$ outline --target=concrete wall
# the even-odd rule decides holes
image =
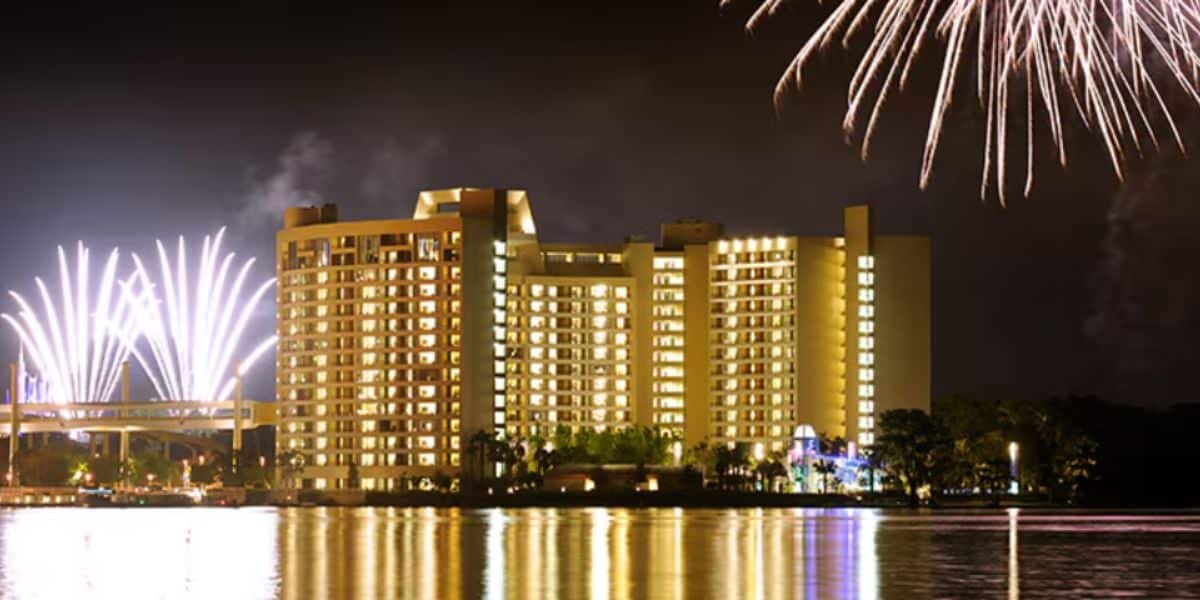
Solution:
[[[878,413],[891,409],[912,408],[929,411],[931,396],[931,293],[930,240],[926,237],[876,236],[877,373],[876,396]]]

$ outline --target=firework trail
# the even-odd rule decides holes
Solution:
[[[246,296],[246,284],[254,259],[245,260],[234,272],[235,253],[221,254],[224,227],[216,235],[204,237],[194,282],[190,278],[184,237],[179,237],[176,253],[172,259],[162,241],[157,241],[160,280],[155,282],[139,256],[133,255],[136,268],[134,277],[145,300],[138,326],[150,349],[149,357],[134,349],[133,354],[149,377],[161,399],[179,401],[218,401],[228,398],[235,384],[234,368],[239,376],[276,342],[275,336],[264,339],[235,364],[234,357],[248,322],[260,300],[274,286],[275,278],[267,280]]]
[[[118,281],[116,275],[119,253],[114,249],[105,261],[93,304],[89,267],[89,250],[79,242],[73,270],[64,248],[58,247],[59,276],[61,291],[58,303],[41,278],[35,278],[43,310],[41,314],[17,292],[9,291],[21,311],[15,316],[8,314],[0,315],[17,333],[25,351],[44,380],[49,402],[61,405],[109,401],[120,380],[122,364],[130,354],[126,340],[136,337],[136,310],[143,300],[129,291],[127,283]]]
[[[891,92],[904,90],[918,56],[933,42],[942,52],[942,65],[925,145],[920,184],[923,190],[930,181],[947,111],[952,105],[955,88],[974,58],[974,85],[987,122],[980,194],[985,198],[994,179],[1001,202],[1005,201],[1009,157],[1009,119],[1015,112],[1027,138],[1024,195],[1032,191],[1036,124],[1043,120],[1061,166],[1067,164],[1063,116],[1073,113],[1102,140],[1117,178],[1124,179],[1122,162],[1130,151],[1141,155],[1147,142],[1157,148],[1160,136],[1168,133],[1182,150],[1184,145],[1166,96],[1170,88],[1200,105],[1197,89],[1200,67],[1195,45],[1200,33],[1200,0],[837,0],[833,11],[798,52],[776,88],[777,103],[790,86],[802,84],[802,70],[817,52],[836,43],[846,46],[858,35],[868,35],[867,46],[849,85],[848,107],[843,126],[850,133],[867,117],[861,153],[865,160],[880,113]],[[763,0],[745,25],[751,30],[779,9],[785,0]],[[724,6],[737,0],[720,0]]]

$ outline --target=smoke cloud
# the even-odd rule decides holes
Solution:
[[[366,171],[358,190],[370,205],[391,204],[410,206],[418,191],[430,185],[429,179],[434,162],[444,157],[447,151],[444,141],[439,137],[429,137],[410,145],[403,145],[394,138],[390,138],[372,152],[367,161]]]
[[[323,202],[321,190],[331,174],[333,145],[313,131],[306,131],[296,134],[278,158],[275,170],[265,177],[257,177],[252,172],[250,190],[244,199],[244,204],[238,215],[240,225],[247,230],[273,229],[279,226],[284,209],[298,205],[315,205]]]
[[[1094,303],[1084,331],[1113,362],[1118,384],[1134,393],[1147,394],[1146,402],[1168,405],[1193,399],[1157,397],[1156,390],[1180,389],[1177,385],[1194,376],[1194,341],[1200,332],[1200,269],[1196,269],[1196,257],[1200,256],[1200,207],[1193,196],[1200,179],[1185,157],[1161,154],[1150,159],[1149,164],[1114,196],[1107,218],[1107,230],[1101,250],[1101,261],[1093,279]]]

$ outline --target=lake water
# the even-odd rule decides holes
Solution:
[[[0,510],[0,598],[198,598],[228,600],[244,598],[544,598],[579,599],[668,598],[1086,598],[1091,597],[1200,598],[1200,514],[1165,516],[1011,512],[917,513],[854,509],[496,509],[482,510],[381,508],[103,509],[46,508]]]

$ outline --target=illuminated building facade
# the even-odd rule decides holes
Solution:
[[[873,444],[878,413],[895,408],[929,408],[930,280],[928,238],[874,235],[867,206],[846,208],[844,234],[830,237],[763,236],[731,237],[719,225],[700,222],[666,223],[657,242],[636,239],[609,245],[540,243],[525,192],[506,190],[456,189],[421,193],[413,220],[340,222],[334,207],[289,209],[278,237],[279,309],[278,394],[282,411],[278,451],[303,454],[306,464],[298,478],[303,487],[396,489],[409,479],[441,472],[472,474],[469,438],[480,430],[524,438],[548,437],[559,427],[600,430],[635,425],[657,426],[692,443],[749,443],[760,453],[786,449],[798,424],[863,445]]]

